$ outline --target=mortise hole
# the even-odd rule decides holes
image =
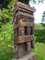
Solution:
[[[33,33],[33,28],[31,26],[30,35],[34,34]]]
[[[27,27],[24,27],[25,31],[24,29],[24,34],[27,35],[28,35],[27,31]]]
[[[17,32],[16,30],[17,33],[17,37],[19,34],[18,29],[20,28],[17,28]]]
[[[31,48],[34,48],[34,41],[32,39],[31,44]]]

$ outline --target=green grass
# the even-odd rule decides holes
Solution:
[[[43,43],[38,43],[38,41],[35,45],[35,49],[33,49],[34,54],[35,53],[37,58],[35,59],[38,60],[45,60],[45,44]]]

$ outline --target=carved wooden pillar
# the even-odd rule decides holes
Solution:
[[[34,13],[35,9],[31,7],[29,5],[24,4],[20,2],[18,3],[14,6],[14,51],[15,51],[15,58],[16,58],[16,60],[35,60],[34,58],[35,58],[35,54],[30,53],[32,52],[32,49],[34,47],[34,16],[33,16],[33,13]],[[30,55],[30,57],[28,57]],[[27,56],[27,57],[26,57]],[[33,58],[34,57],[34,58]],[[26,59],[27,58],[27,59]]]

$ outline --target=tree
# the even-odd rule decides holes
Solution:
[[[45,12],[44,10],[42,17],[42,23],[45,24]]]
[[[0,8],[7,8],[7,6],[10,2],[12,0],[0,0]]]
[[[42,4],[44,0],[17,0],[20,2],[27,4],[29,3],[29,1],[36,3],[38,2],[38,3],[42,2]]]
[[[15,0],[0,0],[0,8],[7,8],[8,4],[12,1],[13,1],[13,4]],[[34,3],[35,3],[39,2],[38,3],[42,2],[42,4],[44,0],[16,0],[23,3],[28,4],[29,2],[30,1]]]
[[[17,0],[20,2],[27,4],[29,3],[29,0]]]

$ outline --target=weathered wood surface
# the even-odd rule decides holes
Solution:
[[[35,8],[28,5],[24,4],[20,2],[17,2],[19,3],[14,5],[14,11],[13,9],[14,12],[18,10],[19,8],[23,9],[34,12],[35,10]]]
[[[35,9],[31,7],[30,6],[19,2],[20,3],[17,3],[14,7],[14,11],[13,9],[14,15],[14,47],[15,57],[17,60],[35,60],[35,58],[34,54],[31,53],[32,49],[33,47],[34,49],[34,17],[33,12],[34,14]],[[33,57],[34,55],[34,59]],[[30,53],[32,54],[29,54]],[[28,56],[29,56],[29,57],[28,58]],[[23,57],[24,57],[25,58],[23,58]],[[27,58],[26,59],[26,57],[27,57]],[[21,57],[22,57],[22,58],[21,58]],[[20,59],[19,59],[19,58],[20,58]]]
[[[21,58],[17,59],[14,60],[36,60],[36,55],[34,53],[30,53]]]
[[[17,26],[16,24],[14,29],[21,27],[33,27],[34,25],[35,24],[31,22],[27,23],[29,22],[25,22],[23,23],[22,21],[21,23],[18,23]]]
[[[20,12],[16,13],[16,17],[17,15],[20,19],[20,16],[24,16],[29,17],[34,19],[34,16],[30,14],[19,11]],[[15,13],[14,15],[14,20],[15,18]]]
[[[34,40],[34,36],[32,35],[26,36],[22,35],[24,36],[20,36],[16,37],[17,43],[22,43]]]

